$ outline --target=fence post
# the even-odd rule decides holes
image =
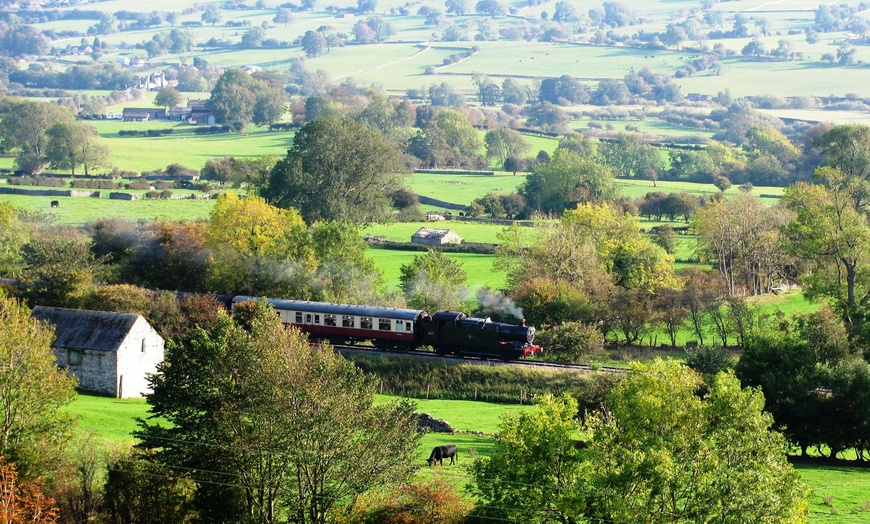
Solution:
[[[431,385],[427,384],[426,393],[426,397],[427,401],[429,398],[430,386]]]

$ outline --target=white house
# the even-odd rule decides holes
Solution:
[[[464,241],[460,236],[451,230],[447,229],[438,229],[423,227],[411,236],[411,243],[418,244],[436,246],[447,244],[460,244]]]
[[[109,395],[119,398],[136,398],[150,392],[146,375],[157,371],[157,365],[164,360],[164,340],[139,314],[80,310],[36,306],[32,312],[33,317],[55,326],[55,339],[52,344],[59,366],[66,368],[79,382],[78,390]]]

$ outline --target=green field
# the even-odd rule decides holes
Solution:
[[[459,263],[468,276],[467,283],[469,300],[476,303],[476,291],[483,286],[493,289],[502,289],[505,285],[506,275],[502,272],[494,270],[492,266],[495,257],[491,255],[467,253],[445,253],[445,256]],[[426,252],[379,249],[367,249],[367,256],[375,261],[376,266],[382,271],[386,284],[393,289],[399,289],[400,267],[411,263],[416,256],[423,256]]]
[[[809,522],[813,524],[856,524],[866,522],[870,511],[870,468],[799,465],[795,467],[812,489]],[[147,405],[143,399],[116,399],[79,394],[66,411],[78,416],[77,435],[83,438],[89,436],[105,448],[130,445],[135,441],[130,435],[137,427],[135,419],[147,417]],[[494,447],[494,441],[491,437],[468,434],[447,435],[429,432],[422,440],[417,457],[423,474],[430,475],[437,471],[451,478],[458,485],[465,484],[470,455],[490,456]],[[478,431],[487,434],[497,433],[501,416],[505,413],[529,408],[523,406],[467,401],[429,400],[416,400],[419,410],[448,421],[455,429],[463,431]],[[425,468],[425,460],[433,446],[453,442],[460,450],[458,465],[450,468]],[[392,401],[395,397],[379,396],[377,402]]]

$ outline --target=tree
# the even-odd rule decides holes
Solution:
[[[532,147],[518,131],[505,127],[500,127],[492,131],[487,132],[484,138],[487,152],[487,157],[494,157],[499,161],[499,165],[504,165],[509,157],[514,156],[519,156],[527,152]]]
[[[261,198],[252,196],[241,198],[233,193],[227,193],[220,196],[211,214],[209,226],[205,234],[205,246],[210,249],[215,259],[212,269],[211,279],[213,288],[225,293],[274,296],[301,296],[306,292],[312,264],[308,259],[304,224],[297,210],[286,210],[273,207]]]
[[[547,213],[559,213],[585,202],[597,202],[613,200],[617,194],[618,188],[610,169],[589,159],[581,157],[565,149],[557,149],[549,162],[535,166],[534,171],[519,189],[519,193],[525,197],[527,204],[532,210]]]
[[[47,132],[49,140],[46,149],[45,156],[50,162],[51,167],[57,169],[70,169],[71,175],[75,175],[76,166],[82,165],[86,177],[91,168],[107,165],[109,154],[108,148],[100,143],[99,134],[94,127],[83,122],[60,122],[53,125]]]
[[[166,426],[157,423],[143,424],[143,446],[157,449],[157,458],[165,465],[184,470],[196,484],[195,501],[200,518],[213,522],[236,522],[249,517],[260,523],[283,522],[289,514],[295,523],[324,524],[332,507],[345,498],[377,486],[407,478],[419,440],[412,404],[405,402],[373,406],[376,382],[329,348],[314,348],[298,332],[286,330],[273,310],[262,301],[237,308],[238,323],[224,314],[213,324],[168,347],[166,361],[153,378],[153,392],[148,398],[152,415],[168,422]],[[239,480],[232,483],[224,482],[228,476]],[[190,446],[190,441],[207,445]]]
[[[486,14],[494,18],[500,16],[507,14],[507,9],[502,3],[497,0],[479,0],[475,6],[475,12],[482,14]]]
[[[66,371],[57,367],[55,354],[51,346],[54,336],[53,330],[31,317],[29,310],[16,299],[5,297],[0,290],[0,357],[5,364],[0,370],[0,455],[14,463],[18,471],[26,478],[32,478],[47,470],[52,461],[58,459],[59,448],[67,440],[72,421],[60,409],[75,398],[75,379],[67,376]]]
[[[459,16],[467,15],[470,11],[470,0],[446,0],[446,13],[453,13]]]
[[[426,255],[416,256],[410,264],[403,264],[400,268],[400,284],[410,307],[433,312],[437,310],[460,310],[467,295],[468,291],[464,285],[467,279],[467,274],[462,268],[461,264],[447,257],[441,251],[430,249]]]
[[[238,124],[242,126],[252,122],[257,125],[272,124],[283,116],[286,111],[287,95],[278,79],[270,73],[258,73],[251,75],[239,68],[229,68],[220,77],[211,93],[210,102],[215,115],[220,122]]]
[[[186,524],[192,521],[195,514],[192,505],[195,484],[188,479],[176,475],[177,471],[157,461],[153,452],[138,450],[125,453],[108,463],[104,487],[105,499],[104,506],[112,524],[132,523],[143,524],[157,524],[167,522]]]
[[[581,429],[576,417],[578,409],[577,401],[568,395],[556,398],[548,395],[544,397],[535,409],[506,414],[502,419],[495,449],[491,457],[476,459],[471,466],[471,490],[478,500],[474,513],[487,518],[509,521],[532,523],[559,522],[568,523],[579,522],[585,510],[585,475],[582,451],[575,446],[574,435]]]
[[[259,192],[269,203],[284,208],[293,207],[299,210],[306,222],[311,223],[321,220],[344,220],[359,224],[371,223],[385,219],[390,210],[389,199],[385,189],[401,187],[394,175],[402,167],[400,153],[380,132],[355,121],[345,121],[335,117],[323,117],[308,122],[295,135],[293,145],[286,158],[277,163],[270,174],[267,184]]]
[[[444,137],[449,148],[460,158],[472,158],[480,156],[480,152],[483,145],[479,135],[476,130],[471,124],[467,116],[460,111],[451,109],[446,109],[439,112],[436,118],[436,124],[444,133]]]
[[[818,398],[815,390],[821,381],[813,350],[806,341],[783,329],[771,329],[751,332],[744,343],[744,350],[735,368],[736,375],[746,387],[759,387],[764,394],[765,410],[771,414],[776,425],[793,445],[798,446],[804,456],[809,447],[819,444],[818,425]]]
[[[209,3],[205,10],[201,16],[201,20],[206,23],[209,23],[213,26],[221,21],[222,17],[218,5],[214,3]]]
[[[357,12],[363,14],[373,12],[376,10],[377,4],[377,0],[357,0]]]
[[[587,516],[592,520],[639,521],[652,523],[685,522],[804,522],[807,513],[806,488],[798,474],[786,459],[787,448],[782,435],[769,429],[773,419],[764,411],[764,396],[755,389],[741,389],[740,382],[731,374],[721,373],[716,376],[706,395],[699,397],[700,376],[675,361],[657,361],[646,365],[636,364],[627,378],[615,387],[608,399],[608,411],[589,421],[594,434],[584,456],[590,467],[584,472],[588,480]]]
[[[275,15],[272,19],[273,23],[279,24],[284,24],[285,27],[291,22],[295,19],[291,9],[284,7],[279,7]]]
[[[602,142],[598,148],[598,152],[601,156],[605,164],[616,169],[618,176],[633,178],[647,177],[651,174],[655,175],[663,169],[661,155],[656,148],[646,143],[637,135],[625,133],[619,133],[614,141]]]
[[[55,500],[43,494],[42,485],[39,479],[31,481],[20,479],[14,463],[8,463],[4,457],[0,457],[0,521],[4,524],[13,524],[21,522],[36,524],[56,524],[59,520],[59,512],[54,506]]]
[[[1,201],[0,206],[0,276],[11,277],[16,270],[20,269],[23,261],[22,248],[29,236],[26,226],[19,218],[17,210],[7,201]]]
[[[758,198],[746,193],[739,193],[736,198],[712,202],[695,213],[694,227],[698,234],[698,249],[706,259],[716,264],[726,283],[728,293],[734,295],[741,290],[747,290],[753,295],[769,292],[787,277],[787,271],[791,261],[783,248],[781,231],[790,221],[793,215],[780,207],[764,206]]]
[[[15,163],[18,169],[28,174],[34,174],[39,172],[47,165],[46,150],[49,139],[47,132],[52,126],[58,123],[71,123],[74,119],[66,108],[45,102],[15,101],[7,100],[0,115],[0,138],[3,142],[4,148],[8,150],[17,151]]]
[[[154,100],[154,105],[162,107],[171,108],[182,103],[183,95],[178,90],[171,86],[167,86],[160,89],[157,93]]]
[[[254,49],[262,46],[266,36],[265,30],[261,27],[251,27],[242,35],[241,42],[241,46],[246,49]]]
[[[327,48],[327,42],[325,37],[317,31],[307,30],[303,36],[301,42],[302,47],[308,57],[315,57],[324,52]]]
[[[856,206],[865,199],[864,183],[835,168],[821,167],[816,170],[816,177],[827,184],[827,186],[798,183],[784,191],[783,204],[797,215],[786,230],[792,252],[809,263],[809,273],[803,278],[804,292],[808,297],[824,297],[830,300],[833,307],[842,317],[853,335],[858,336],[863,332],[863,320],[867,313],[865,303],[870,290],[866,267],[867,254],[870,247],[870,231],[867,227],[867,215]]]
[[[102,260],[97,259],[90,249],[90,244],[86,239],[73,235],[63,236],[41,235],[32,239],[23,247],[24,267],[20,274],[20,280],[24,286],[28,299],[32,305],[37,305],[74,308],[80,307],[90,288],[98,279],[102,270]]]

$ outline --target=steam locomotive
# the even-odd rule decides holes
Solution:
[[[438,311],[431,315],[422,310],[339,304],[283,299],[267,298],[268,302],[278,313],[285,326],[296,328],[316,338],[329,340],[333,344],[356,344],[370,342],[380,349],[408,350],[430,345],[439,355],[472,356],[513,360],[542,351],[539,345],[534,345],[535,327],[495,322],[488,319],[468,317],[465,313],[453,311]],[[259,299],[251,296],[234,296],[231,304]]]

